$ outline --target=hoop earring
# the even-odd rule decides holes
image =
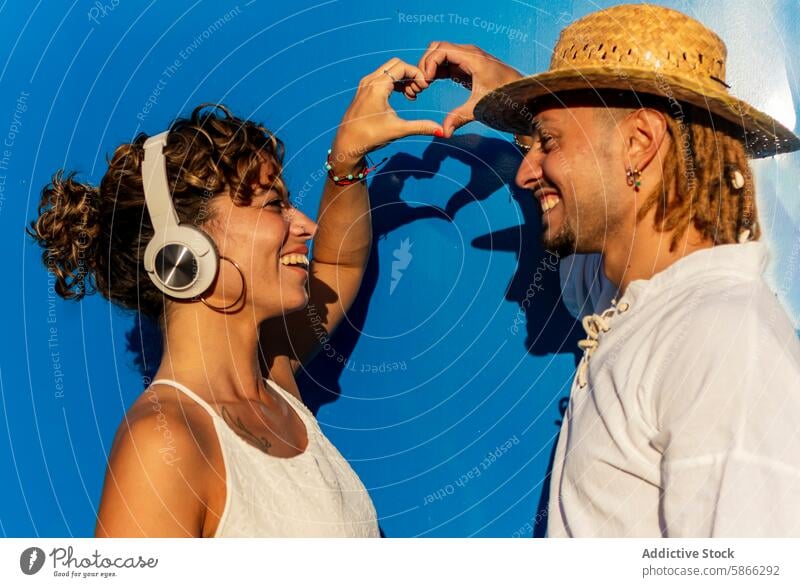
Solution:
[[[626,171],[626,182],[628,186],[634,187],[634,191],[639,192],[641,184],[640,178],[641,172],[636,167],[632,169],[629,167]]]
[[[244,297],[246,290],[246,282],[242,271],[239,265],[230,258],[220,255],[219,260],[225,260],[232,264],[239,274],[242,282],[242,291],[235,301],[225,306],[214,306],[207,301],[204,296],[200,296],[200,301],[205,305],[211,309],[220,312],[225,313],[240,302]]]

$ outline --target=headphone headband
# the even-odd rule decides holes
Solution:
[[[145,156],[142,165],[143,184],[146,203],[153,227],[157,235],[165,230],[167,226],[178,225],[179,220],[171,199],[167,178],[166,162],[163,152],[169,131],[165,131],[152,137],[148,138],[144,145]]]

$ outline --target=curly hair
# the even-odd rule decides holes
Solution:
[[[142,268],[144,251],[154,232],[145,204],[141,167],[147,135],[141,133],[130,143],[119,146],[108,162],[108,169],[97,187],[77,181],[75,172],[57,171],[42,191],[37,218],[31,222],[27,231],[43,249],[42,260],[55,277],[55,289],[62,298],[78,300],[96,291],[115,304],[157,319],[163,316],[165,297]],[[261,124],[235,117],[223,105],[203,104],[194,109],[188,118],[178,118],[172,123],[164,151],[173,204],[181,222],[202,226],[214,218],[209,199],[227,193],[238,207],[250,205],[255,189],[262,187],[287,193],[281,176],[285,145]],[[259,181],[263,163],[271,165],[268,186]]]

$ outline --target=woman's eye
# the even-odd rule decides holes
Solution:
[[[274,207],[277,209],[282,210],[283,208],[288,206],[288,202],[283,198],[276,198],[265,201],[263,208]]]

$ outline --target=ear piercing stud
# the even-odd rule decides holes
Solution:
[[[632,186],[637,193],[640,189],[641,185],[640,177],[641,173],[636,167],[632,169],[629,167],[626,171],[626,179],[627,185]]]

